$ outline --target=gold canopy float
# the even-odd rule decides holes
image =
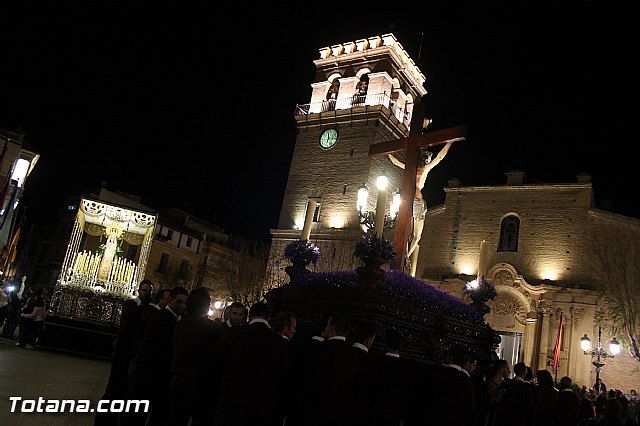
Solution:
[[[113,340],[119,329],[123,303],[135,296],[138,284],[144,277],[158,215],[83,197],[80,201],[58,281],[47,310],[43,330],[38,342],[39,347],[99,357],[107,359],[112,358]]]
[[[137,283],[143,279],[150,250],[154,229],[157,219],[156,215],[142,212],[94,200],[82,198],[78,210],[64,260],[59,280],[60,286],[81,289],[87,289],[122,296],[134,296],[137,287]],[[141,246],[141,250],[136,250],[137,258],[127,259],[123,254],[121,247],[124,241],[130,246]],[[79,249],[96,246],[92,249]],[[98,246],[102,239],[106,241]]]

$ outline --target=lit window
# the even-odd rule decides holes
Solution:
[[[517,252],[518,248],[519,224],[520,222],[518,217],[514,216],[508,216],[503,219],[501,223],[500,236],[500,241],[498,251]]]

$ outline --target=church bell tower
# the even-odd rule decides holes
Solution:
[[[314,61],[316,72],[309,103],[296,105],[295,115],[298,131],[277,229],[271,229],[272,245],[267,272],[273,284],[279,285],[289,280],[283,269],[290,264],[283,256],[284,247],[291,241],[303,239],[303,230],[307,233],[306,237],[320,248],[320,258],[315,271],[334,271],[354,268],[353,248],[356,240],[365,233],[357,207],[358,189],[365,184],[370,190],[365,211],[376,211],[376,179],[380,174],[389,178],[389,192],[399,190],[402,182],[402,170],[392,165],[387,156],[369,156],[369,146],[381,142],[400,139],[408,135],[414,104],[418,103],[426,91],[423,86],[425,77],[392,33],[320,48],[319,58]],[[392,239],[393,229],[387,229],[384,235]]]

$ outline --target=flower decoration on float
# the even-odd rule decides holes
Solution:
[[[485,323],[482,315],[470,305],[436,287],[426,282],[408,275],[400,271],[388,269],[377,290],[391,299],[404,302],[413,306],[428,307],[429,311],[437,315],[451,317],[481,325]],[[348,271],[326,272],[313,273],[301,275],[293,284],[287,284],[298,288],[321,289],[349,289],[356,290],[360,289],[358,274],[353,269]]]
[[[493,300],[497,297],[497,291],[494,284],[489,280],[484,279],[480,280],[475,280],[468,282],[465,286],[464,293],[475,299],[484,301]]]
[[[364,261],[369,258],[378,258],[384,260],[385,263],[389,263],[395,260],[396,254],[395,248],[393,242],[387,239],[383,236],[377,237],[371,234],[367,234],[362,237],[355,243],[354,256]]]
[[[310,263],[316,265],[319,259],[320,251],[316,245],[306,240],[297,240],[287,244],[284,251],[284,257],[291,262],[301,261],[299,262]]]

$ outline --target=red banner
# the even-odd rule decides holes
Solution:
[[[554,349],[553,364],[554,370],[558,371],[557,370],[559,365],[561,348],[562,344],[563,321],[563,316],[561,312],[558,332]]]

